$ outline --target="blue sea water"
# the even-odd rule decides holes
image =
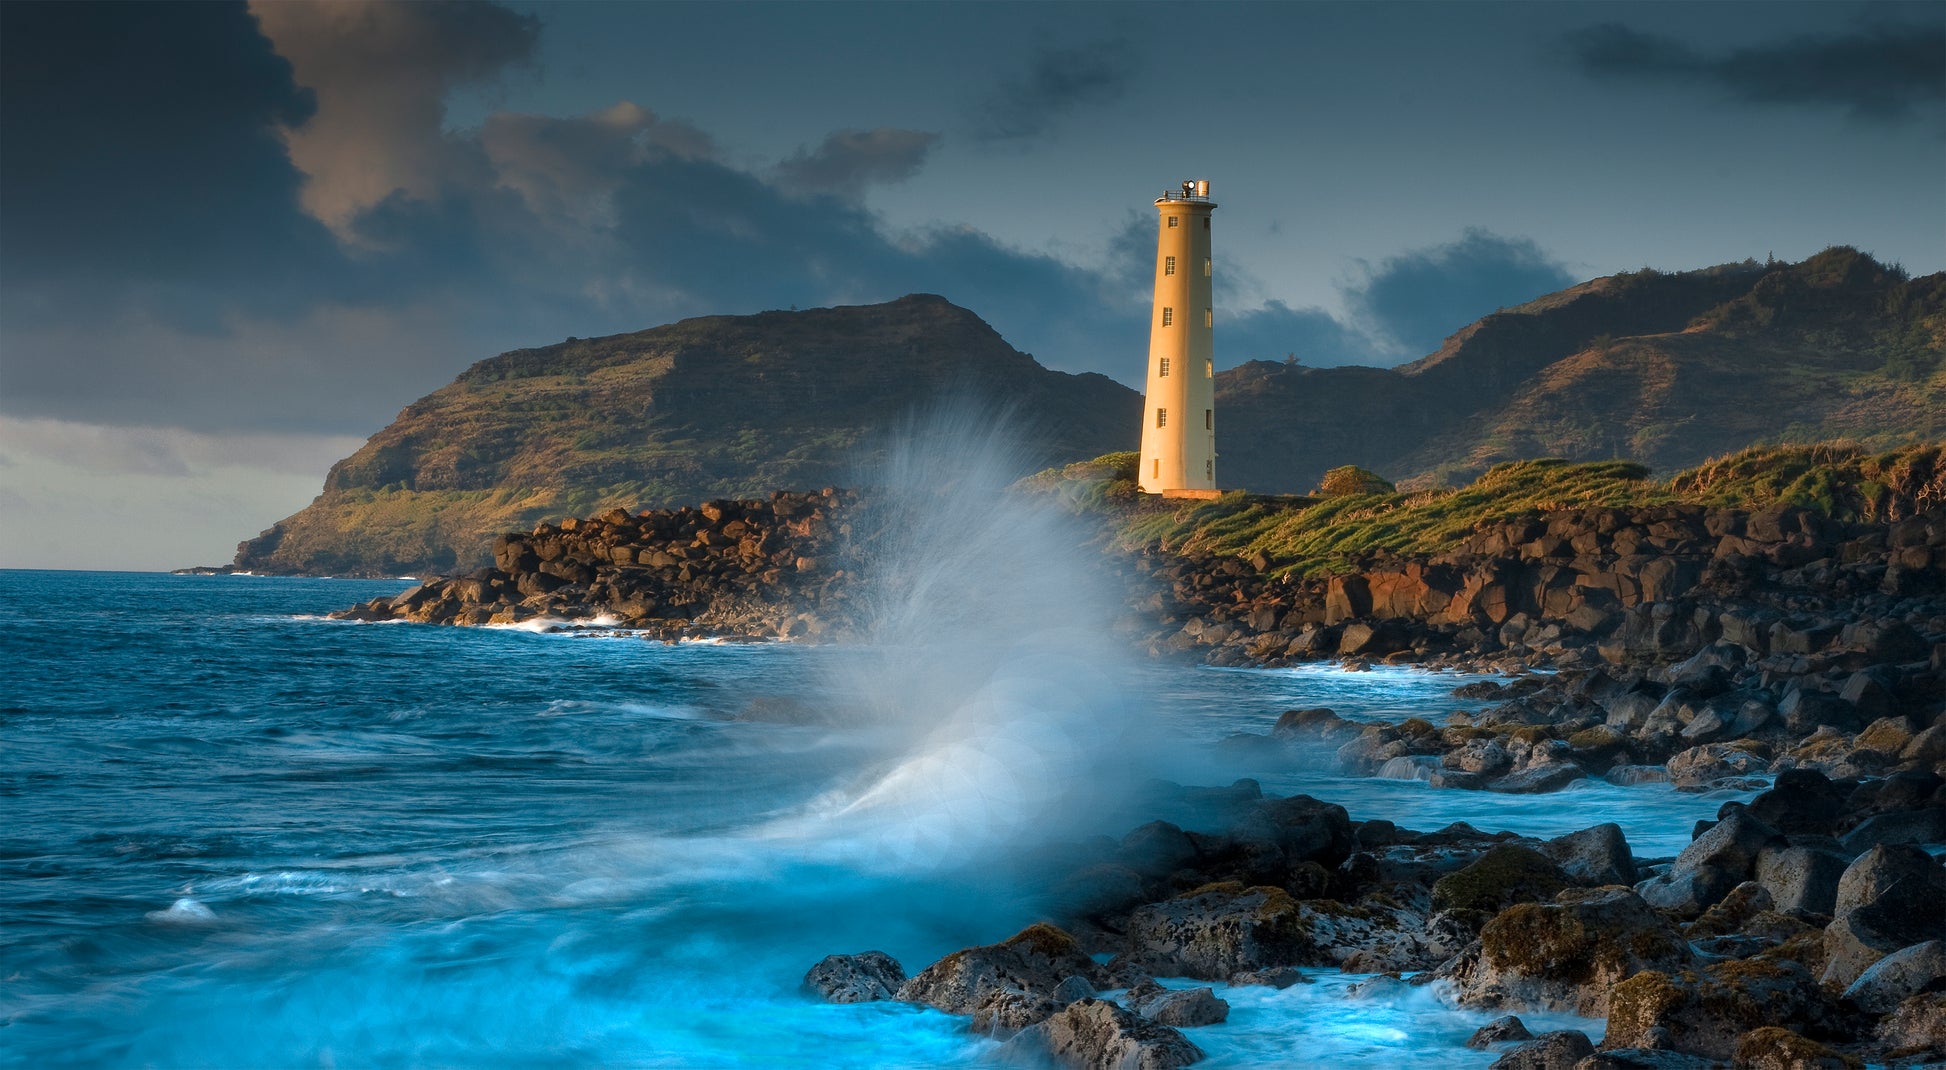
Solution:
[[[0,1065],[213,1067],[586,1066],[943,1066],[990,1060],[994,1046],[952,1016],[895,1004],[823,1006],[797,991],[804,970],[827,953],[885,949],[914,970],[949,950],[1003,938],[1039,916],[1032,846],[1085,830],[1120,834],[1142,817],[1110,806],[1055,821],[1049,809],[1010,811],[995,785],[1072,773],[1035,764],[1047,748],[1033,735],[940,743],[918,761],[911,734],[849,712],[886,698],[857,683],[859,651],[788,644],[664,644],[635,638],[326,621],[323,613],[407,586],[399,582],[0,571]],[[1418,782],[1341,778],[1303,767],[1231,768],[1209,744],[1235,731],[1264,731],[1282,709],[1325,704],[1356,717],[1444,716],[1460,678],[1395,670],[1352,674],[1325,669],[1224,671],[1139,661],[1117,671],[1157,742],[1131,780],[1157,773],[1204,784],[1257,775],[1269,791],[1304,791],[1413,828],[1458,821],[1545,835],[1621,820],[1639,854],[1673,853],[1722,799],[1603,786],[1528,799],[1436,790]],[[1442,1007],[1425,991],[1358,1001],[1335,975],[1287,991],[1233,990],[1230,1022],[1193,1031],[1214,1066],[1486,1066],[1460,1043],[1486,1016]],[[889,691],[917,722],[930,716],[924,692]],[[858,815],[897,787],[896,806]]]

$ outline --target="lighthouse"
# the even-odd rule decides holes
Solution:
[[[1140,490],[1170,497],[1212,498],[1219,495],[1214,470],[1213,300],[1210,221],[1216,205],[1209,198],[1209,181],[1191,180],[1157,198],[1158,232],[1155,278],[1138,478]]]

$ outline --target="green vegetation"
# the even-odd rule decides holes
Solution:
[[[1946,505],[1946,444],[1929,443],[1878,453],[1847,443],[1751,447],[1658,481],[1640,464],[1624,461],[1572,463],[1554,458],[1497,464],[1468,486],[1403,493],[1388,489],[1326,497],[1268,496],[1234,491],[1209,501],[1168,501],[1139,494],[1119,454],[1044,472],[1021,483],[1028,492],[1057,494],[1071,509],[1105,518],[1113,541],[1124,548],[1155,544],[1172,551],[1265,558],[1277,574],[1318,575],[1349,571],[1359,557],[1378,551],[1428,555],[1446,551],[1480,527],[1561,510],[1593,507],[1630,508],[1679,503],[1757,509],[1783,502],[1813,508],[1841,520],[1897,520]]]
[[[1397,489],[1393,483],[1366,469],[1353,465],[1344,465],[1325,471],[1314,496],[1322,498],[1337,498],[1351,496],[1392,493]]]

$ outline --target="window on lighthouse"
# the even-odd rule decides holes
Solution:
[[[1167,256],[1165,259],[1165,267],[1164,274],[1168,276],[1172,276],[1176,274],[1176,256]]]
[[[1203,264],[1204,270],[1204,276],[1207,278],[1212,276],[1212,263],[1211,259],[1206,257]]]
[[[1205,368],[1206,378],[1213,379],[1213,359],[1206,359],[1205,364]]]
[[[1179,225],[1177,216],[1167,216],[1167,226],[1170,228],[1175,228]]]
[[[1205,307],[1205,328],[1213,327],[1213,309]]]
[[[1163,307],[1161,323],[1164,327],[1172,325],[1173,321],[1173,311],[1172,307]]]
[[[1206,409],[1206,429],[1213,430],[1213,410]]]
[[[1169,376],[1171,367],[1171,358],[1162,356],[1159,360],[1159,377],[1165,377]]]
[[[1166,426],[1167,416],[1167,412],[1166,408],[1158,408],[1156,411],[1156,427],[1161,428]]]

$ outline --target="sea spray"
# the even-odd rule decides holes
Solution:
[[[956,401],[909,421],[881,453],[884,462],[858,479],[867,490],[852,522],[864,640],[829,667],[825,690],[893,743],[890,756],[864,776],[818,799],[806,821],[786,825],[800,835],[827,839],[856,865],[899,868],[969,865],[993,851],[1078,831],[1125,785],[1142,781],[1145,706],[1131,693],[1130,654],[1112,633],[1121,602],[1073,517],[1044,500],[1011,492],[1008,486],[1031,466],[1006,415],[976,403]]]

